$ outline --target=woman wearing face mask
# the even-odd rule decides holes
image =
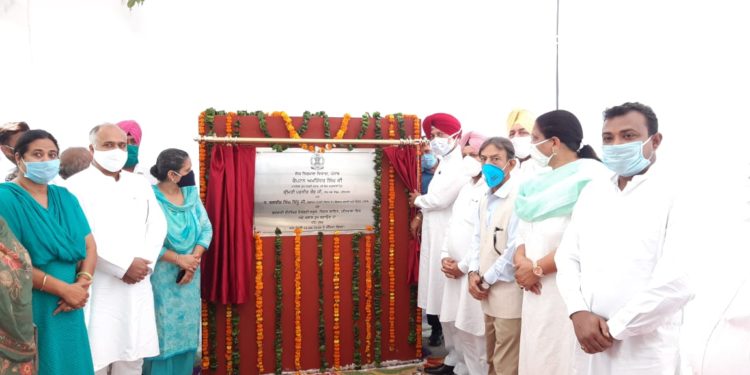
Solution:
[[[76,198],[67,189],[47,184],[57,176],[59,168],[58,147],[55,137],[43,130],[32,130],[25,133],[18,141],[15,148],[15,156],[20,174],[10,183],[0,184],[0,214],[21,243],[29,252],[33,268],[33,289],[32,301],[34,322],[38,330],[39,374],[93,374],[93,364],[82,308],[87,301],[96,263],[96,246],[85,216]]]
[[[440,256],[447,226],[450,219],[452,206],[461,188],[471,178],[463,172],[461,149],[458,144],[461,133],[461,124],[456,118],[448,114],[438,113],[426,117],[422,123],[424,132],[430,140],[431,151],[438,157],[439,163],[426,194],[422,195],[415,191],[410,194],[410,204],[421,209],[422,221],[422,238],[420,254],[418,292],[418,306],[424,309],[429,319],[436,320],[428,315],[438,316],[441,308],[445,277],[441,269],[441,260]],[[440,344],[439,332],[434,331],[430,339],[431,346]]]
[[[204,207],[200,200],[191,161],[187,153],[178,149],[166,149],[159,154],[156,164],[151,169],[151,174],[159,180],[159,184],[151,186],[167,219],[168,230],[161,256],[155,267],[151,280],[153,290],[160,352],[159,356],[145,359],[143,367],[143,374],[167,374],[180,375],[192,373],[194,358],[199,342],[201,304],[200,295],[200,260],[202,255],[208,248],[212,238],[212,227]]]
[[[530,162],[551,169],[531,178],[521,185],[515,205],[515,211],[520,220],[518,246],[514,260],[517,284],[525,290],[523,302],[519,374],[572,374],[576,338],[568,317],[567,310],[558,290],[555,279],[556,271],[554,256],[581,190],[594,178],[607,178],[611,173],[599,161],[593,149],[587,145],[582,145],[583,133],[580,121],[571,113],[560,109],[538,116],[531,134]]]
[[[475,299],[469,294],[467,273],[469,265],[467,240],[473,237],[475,224],[478,220],[478,213],[480,199],[489,189],[482,176],[482,164],[479,157],[479,148],[487,138],[475,132],[469,132],[462,136],[463,172],[471,178],[461,189],[454,203],[445,241],[443,243],[441,258],[442,270],[446,277],[443,295],[443,302],[439,315],[444,332],[451,330],[452,335],[445,335],[446,339],[453,336],[453,344],[462,357],[461,367],[465,364],[467,372],[462,372],[462,368],[455,368],[453,373],[484,374],[488,372],[486,349],[484,313],[480,301]]]

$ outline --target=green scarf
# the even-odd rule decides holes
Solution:
[[[529,222],[535,222],[554,217],[570,215],[583,188],[596,176],[603,176],[606,172],[600,162],[586,159],[579,159],[556,169],[542,173],[528,180],[520,186],[518,195],[515,204],[515,212],[520,219]]]

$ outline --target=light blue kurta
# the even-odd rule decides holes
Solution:
[[[180,268],[172,263],[159,260],[151,277],[154,296],[160,352],[159,356],[148,359],[149,364],[143,368],[148,369],[150,374],[161,373],[158,369],[171,367],[156,362],[170,360],[189,361],[183,354],[189,354],[190,358],[196,352],[199,342],[201,304],[200,293],[200,269],[196,272],[192,281],[186,285],[178,285],[176,281]],[[168,232],[161,255],[168,249],[180,254],[190,254],[198,244],[207,249],[212,239],[213,230],[205,209],[199,199],[198,191],[195,186],[183,187],[184,204],[180,206],[175,205],[168,201],[155,184],[153,189],[167,219]]]

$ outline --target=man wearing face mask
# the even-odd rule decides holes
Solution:
[[[128,158],[126,133],[114,124],[103,124],[93,128],[90,133],[90,150],[94,156],[91,167],[69,178],[66,183],[70,190],[78,196],[96,239],[99,251],[99,259],[97,265],[97,277],[92,286],[92,294],[88,319],[88,330],[95,370],[99,374],[141,374],[144,357],[153,357],[160,353],[154,309],[154,298],[149,276],[160,254],[167,230],[165,217],[150,185],[142,177],[122,170]]]
[[[514,212],[514,205],[517,193],[517,186],[511,173],[517,164],[512,143],[508,139],[496,137],[489,139],[482,144],[479,154],[483,165],[482,170],[485,182],[489,188],[482,197],[480,202],[473,234],[470,244],[468,268],[468,284],[469,292],[475,299],[480,300],[484,314],[487,360],[489,367],[488,374],[518,374],[520,340],[522,291],[514,282],[515,273],[513,262],[518,219]]]
[[[656,164],[656,152],[662,141],[656,116],[651,108],[639,103],[626,103],[604,111],[602,162],[616,174],[611,179],[593,180],[584,188],[573,211],[572,218],[555,256],[558,286],[566,305],[580,346],[576,350],[576,372],[584,374],[676,374],[679,366],[679,332],[682,319],[682,308],[692,297],[683,260],[685,247],[669,246],[671,226],[669,220],[673,205],[673,189],[670,180]]]
[[[531,159],[531,149],[532,147],[531,134],[534,124],[535,118],[530,112],[524,109],[514,109],[509,115],[507,121],[508,133],[508,137],[513,144],[519,164],[517,168],[513,169],[518,178],[517,182],[519,185],[524,181],[547,169],[534,162]]]
[[[475,224],[478,220],[477,214],[480,199],[486,192],[488,188],[482,176],[482,165],[479,159],[479,148],[487,138],[475,132],[468,132],[462,138],[463,170],[471,179],[462,187],[454,204],[446,238],[443,244],[441,257],[442,269],[446,277],[443,296],[443,304],[439,315],[444,333],[446,350],[454,349],[459,356],[458,363],[452,371],[456,374],[487,374],[488,369],[484,333],[484,316],[480,302],[472,297],[468,291],[468,281],[465,275],[468,270],[468,248],[465,243],[473,235]]]
[[[127,147],[127,160],[123,169],[123,170],[140,175],[147,179],[152,185],[153,185],[159,182],[146,170],[142,166],[139,159],[139,153],[142,140],[142,131],[140,126],[135,120],[126,120],[117,123],[117,126],[124,131],[127,135],[128,142]]]
[[[450,114],[438,113],[426,117],[423,122],[423,131],[430,140],[431,151],[439,158],[439,163],[427,192],[423,195],[416,191],[410,193],[410,204],[421,209],[422,221],[422,239],[420,253],[418,290],[418,304],[428,315],[438,315],[441,308],[445,277],[441,269],[440,255],[453,204],[461,188],[471,178],[463,172],[461,149],[458,145],[461,132],[461,123]],[[430,344],[439,345],[439,336],[431,337]],[[446,360],[446,365],[454,365],[449,356]]]
[[[16,178],[18,170],[16,164],[14,155],[15,153],[15,146],[18,140],[25,132],[29,131],[29,126],[24,122],[8,122],[0,126],[0,149],[8,161],[2,161],[0,169],[2,176],[6,182]]]

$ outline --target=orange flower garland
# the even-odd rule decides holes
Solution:
[[[388,229],[389,253],[388,251],[389,283],[389,344],[389,350],[394,352],[396,339],[395,330],[395,193],[395,171],[393,166],[389,164],[388,172],[389,176],[388,197],[389,224]]]
[[[227,304],[226,307],[226,338],[225,336],[226,348],[225,356],[226,362],[226,374],[231,375],[233,366],[232,365],[233,361],[232,360],[232,308],[231,304]]]
[[[372,359],[371,351],[372,341],[372,308],[373,298],[372,291],[373,287],[372,272],[372,231],[375,229],[371,226],[369,226],[365,229],[369,232],[365,237],[365,317],[365,352],[368,364]]]
[[[263,358],[264,324],[263,326],[263,260],[263,243],[259,232],[255,232],[255,256],[256,260],[255,291],[256,305],[256,334],[257,356],[257,367],[260,374],[264,373]]]
[[[202,370],[208,370],[210,363],[208,349],[209,351],[208,336],[209,335],[208,328],[208,309],[207,302],[204,300],[201,305],[201,344],[202,342],[201,351],[201,366]]]
[[[302,369],[301,362],[302,341],[301,320],[301,290],[302,286],[301,277],[301,237],[302,229],[297,227],[294,231],[295,234],[294,245],[295,290],[294,298],[295,310],[295,350],[294,357],[295,369],[298,371]]]
[[[388,133],[390,138],[394,138],[396,137],[395,130],[395,116],[392,114],[391,114],[386,117],[388,117],[389,127]]]
[[[347,131],[349,122],[351,118],[351,116],[349,113],[345,113],[340,127],[335,136],[334,139],[342,139],[343,137]],[[330,150],[332,149],[332,145],[330,144],[326,144],[325,147],[326,150]],[[320,152],[323,152],[323,149],[319,149]]]
[[[230,112],[228,112],[226,116],[226,123],[225,127],[226,133],[225,137],[232,137],[233,135],[233,117],[236,116],[236,113]]]
[[[333,331],[333,367],[337,370],[341,368],[340,327],[340,303],[341,299],[340,288],[340,244],[339,231],[335,231],[333,239],[333,259],[334,263],[333,272],[333,314],[334,318]]]

